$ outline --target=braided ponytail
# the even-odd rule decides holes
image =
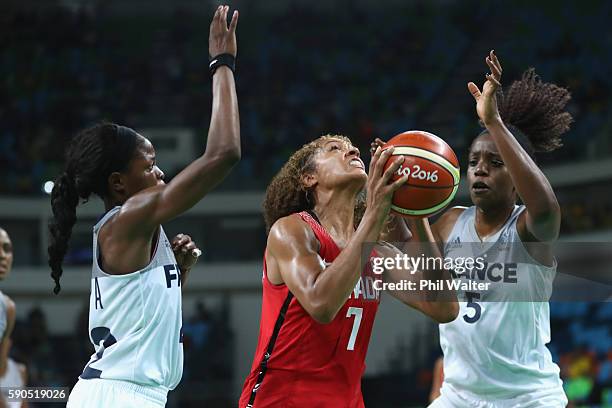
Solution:
[[[61,290],[60,281],[63,271],[62,264],[68,249],[68,244],[76,219],[76,210],[80,199],[88,200],[92,193],[102,198],[108,196],[107,180],[112,172],[124,170],[133,156],[138,144],[138,135],[134,130],[107,122],[103,122],[81,132],[72,140],[68,149],[66,159],[66,171],[57,178],[51,194],[51,204],[53,216],[49,223],[50,243],[48,249],[48,262],[51,269],[51,276],[55,282],[54,293],[58,294]]]

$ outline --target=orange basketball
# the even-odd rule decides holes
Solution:
[[[385,144],[384,148],[395,146],[394,152],[385,165],[385,170],[392,164],[395,157],[401,154],[405,159],[401,166],[393,176],[394,181],[405,175],[409,175],[408,181],[395,192],[392,201],[392,211],[401,215],[421,218],[430,216],[444,209],[453,199],[457,191],[460,179],[459,163],[453,150],[444,140],[428,132],[422,131],[407,131],[394,137]]]

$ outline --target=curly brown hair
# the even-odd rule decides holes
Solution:
[[[533,68],[530,68],[523,73],[521,80],[513,82],[505,92],[498,91],[497,97],[500,115],[504,123],[519,130],[527,138],[531,148],[536,152],[549,152],[557,149],[562,146],[561,136],[568,131],[573,120],[572,115],[564,109],[571,98],[571,94],[566,88],[560,87],[552,83],[546,83],[542,81]]]
[[[328,134],[318,138],[302,147],[290,156],[288,160],[274,177],[267,188],[263,204],[264,218],[267,232],[269,232],[273,224],[279,219],[294,213],[312,210],[315,204],[312,192],[303,185],[302,176],[314,172],[316,168],[314,157],[325,142],[331,139],[338,139],[351,143],[350,139],[345,136]],[[357,225],[361,219],[365,210],[365,196],[362,191],[358,196],[355,206],[355,224]]]

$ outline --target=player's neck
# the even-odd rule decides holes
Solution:
[[[477,208],[475,219],[475,227],[478,234],[482,239],[498,232],[510,216],[514,208],[513,205],[509,207],[500,207],[489,209],[485,209]]]
[[[123,204],[121,201],[114,197],[106,197],[108,198],[104,198],[105,213],[117,206],[121,206]]]
[[[317,191],[316,203],[314,211],[321,223],[332,237],[336,238],[341,241],[349,240],[354,231],[354,214],[355,202],[357,193],[349,191],[336,191],[330,190],[328,191]]]

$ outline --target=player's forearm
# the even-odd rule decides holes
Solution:
[[[353,291],[360,277],[363,267],[361,263],[364,244],[371,242],[375,242],[382,228],[382,224],[377,216],[366,211],[360,224],[348,244],[329,267],[319,274],[314,285],[315,297],[319,299],[320,307],[318,311],[317,321],[328,322],[332,321]]]
[[[228,158],[229,163],[238,161],[241,155],[239,113],[234,76],[232,71],[226,66],[220,66],[216,71],[213,77],[213,98],[211,119],[206,148],[206,155],[215,156],[219,155]]]
[[[560,217],[560,208],[555,194],[547,178],[507,128],[499,119],[487,125],[487,129],[492,137],[507,168],[517,192],[524,203],[531,217],[535,220],[545,220]]]
[[[184,286],[189,275],[191,271],[191,268],[187,268],[183,269],[182,267],[181,272],[181,287],[185,288],[184,287]]]
[[[436,283],[443,283],[440,285],[426,285],[424,290],[420,292],[421,302],[421,309],[427,314],[439,322],[446,322],[454,320],[458,312],[458,307],[456,293],[449,284],[452,279],[450,272],[443,267],[444,263],[443,255],[435,241],[434,235],[426,218],[416,220],[410,219],[409,225],[415,239],[423,243],[420,248],[425,256],[430,259],[439,259],[439,262],[427,262],[422,266],[421,275],[422,279]]]

